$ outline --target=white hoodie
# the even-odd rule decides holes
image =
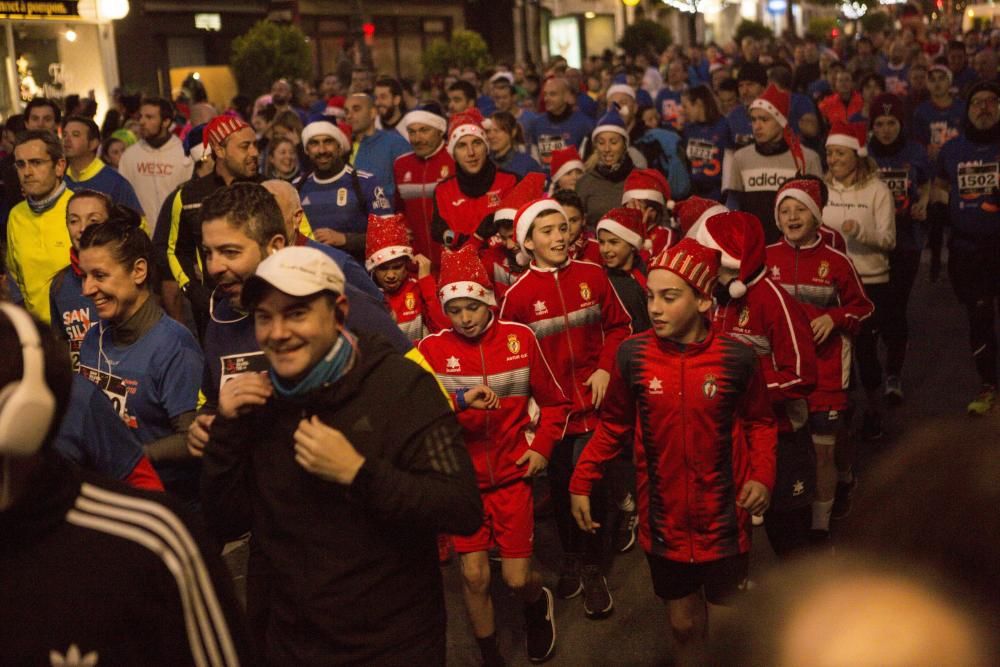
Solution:
[[[185,155],[181,140],[172,135],[158,150],[143,140],[129,147],[122,155],[119,166],[119,173],[129,181],[136,193],[150,228],[150,235],[154,232],[161,206],[176,187],[191,179],[194,165],[191,158]]]
[[[863,282],[867,284],[887,283],[889,279],[889,253],[895,246],[896,240],[895,217],[895,206],[890,190],[874,173],[866,181],[845,187],[833,179],[828,181],[829,202],[823,210],[823,223],[841,233],[847,241],[847,252]],[[844,223],[850,219],[859,222],[855,234],[847,234],[843,229]]]

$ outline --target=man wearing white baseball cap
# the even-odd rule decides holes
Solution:
[[[393,213],[392,203],[379,179],[371,173],[353,168],[348,162],[351,152],[350,130],[345,131],[331,122],[323,120],[310,123],[302,130],[301,138],[307,154],[316,168],[299,186],[303,206],[317,241],[346,251],[360,261],[364,259],[365,237],[368,214],[380,215]]]
[[[343,327],[349,305],[343,294],[345,279],[337,264],[320,250],[301,246],[281,249],[264,260],[244,286],[243,301],[253,314],[257,340],[272,367],[265,373],[242,373],[223,386],[204,459],[203,496],[205,515],[223,539],[251,530],[256,548],[248,567],[248,577],[263,585],[248,587],[248,608],[262,629],[264,661],[270,664],[318,664],[335,654],[342,663],[445,665],[445,609],[436,542],[436,532],[469,535],[480,527],[482,507],[471,464],[451,408],[438,390],[434,377],[397,353],[384,340]],[[392,410],[393,419],[379,418]],[[364,614],[353,613],[363,603]]]

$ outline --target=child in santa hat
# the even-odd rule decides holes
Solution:
[[[812,504],[812,540],[819,544],[827,543],[838,478],[834,452],[842,424],[842,415],[848,407],[848,380],[851,374],[851,345],[864,320],[871,316],[874,307],[865,294],[864,288],[851,260],[843,253],[828,245],[819,233],[823,207],[826,202],[826,189],[822,180],[813,177],[789,180],[779,191],[776,203],[776,218],[783,235],[782,240],[767,247],[766,254],[771,280],[780,285],[801,304],[809,319],[816,347],[817,385],[807,398],[810,432],[816,458],[816,497]],[[850,445],[850,440],[841,437],[841,447]],[[845,466],[845,476],[850,473],[850,466]],[[850,460],[850,455],[840,458],[845,462]]]
[[[552,151],[551,174],[549,189],[550,195],[560,190],[574,190],[577,182],[584,172],[585,166],[575,145]]]
[[[515,231],[518,244],[531,258],[529,269],[507,292],[501,311],[501,318],[527,324],[535,333],[561,385],[574,404],[565,436],[554,448],[549,470],[552,498],[564,557],[556,595],[569,599],[583,591],[585,613],[592,618],[603,618],[612,612],[613,602],[601,569],[605,549],[603,535],[588,537],[577,529],[570,514],[568,484],[575,460],[596,425],[596,412],[604,401],[616,349],[630,332],[630,319],[601,266],[569,259],[568,217],[561,205],[552,198],[541,198],[522,207],[515,216]]]
[[[485,665],[504,665],[498,648],[490,588],[489,548],[499,547],[502,577],[524,603],[528,659],[538,663],[550,657],[555,648],[554,598],[531,563],[534,533],[532,478],[547,467],[553,449],[563,437],[571,405],[556,380],[532,330],[525,325],[499,320],[492,314],[496,303],[491,281],[472,247],[442,254],[439,297],[451,327],[423,339],[417,346],[452,399],[477,476],[484,506],[484,521],[478,532],[468,537],[453,536],[454,549],[461,557],[464,599]],[[526,435],[531,421],[528,406],[532,398],[539,408],[538,421],[531,438]]]
[[[377,286],[382,290],[387,304],[399,328],[412,341],[418,341],[431,331],[437,331],[450,325],[441,309],[436,298],[436,286],[431,271],[431,261],[423,255],[414,255],[403,215],[395,214],[387,216],[369,215],[366,237],[366,257],[365,266]],[[410,267],[413,262],[417,267],[417,279],[412,278]]]
[[[562,205],[567,216],[569,239],[569,253],[571,259],[590,262],[601,265],[602,262],[600,248],[595,234],[584,226],[586,211],[579,195],[574,190],[557,190],[553,196],[556,201]]]
[[[675,204],[671,197],[671,191],[669,183],[664,175],[656,169],[634,169],[625,179],[621,205],[637,209],[642,213],[645,227],[643,236],[650,241],[649,247],[641,248],[643,261],[647,261],[680,240],[680,235],[669,225],[670,219],[669,212],[673,210]]]
[[[514,225],[514,216],[520,207],[542,196],[544,191],[545,175],[537,173],[529,173],[502,199],[499,208],[493,213],[493,221],[496,231],[487,248],[481,252],[481,257],[493,284],[493,289],[497,299],[502,300],[507,290],[527,268],[529,258],[522,254],[515,238]]]
[[[655,594],[666,602],[668,622],[676,644],[678,663],[699,662],[712,617],[731,604],[746,576],[750,546],[750,514],[766,511],[775,477],[775,422],[760,364],[753,350],[709,324],[713,289],[719,265],[719,254],[688,238],[654,258],[648,278],[650,330],[627,339],[618,349],[607,401],[596,432],[581,455],[570,484],[572,512],[581,529],[593,532],[604,519],[592,506],[594,483],[601,478],[606,463],[616,457],[625,443],[634,443],[638,468],[639,541],[646,555]]]
[[[784,290],[768,277],[764,241],[759,220],[745,212],[728,212],[708,218],[698,231],[696,240],[721,252],[720,285],[716,292],[717,305],[712,326],[751,345],[759,356],[772,405],[778,422],[777,474],[771,508],[764,519],[770,543],[778,557],[786,557],[809,546],[815,474],[812,446],[803,428],[808,420],[807,399],[816,384],[816,354],[809,320],[801,306]]]
[[[604,266],[612,285],[632,319],[632,332],[639,333],[650,327],[646,309],[646,265],[641,256],[642,251],[648,251],[651,243],[645,236],[646,229],[643,215],[638,209],[621,207],[609,210],[597,223],[597,237]]]

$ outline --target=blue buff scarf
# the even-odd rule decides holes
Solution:
[[[276,393],[283,398],[294,398],[303,396],[324,385],[331,384],[342,378],[350,368],[356,346],[354,338],[345,328],[331,349],[304,378],[292,387],[285,386],[275,373],[273,367],[269,371],[269,376]]]
[[[29,207],[36,215],[40,215],[52,208],[66,189],[65,182],[60,182],[58,186],[47,196],[40,200],[35,200],[30,198],[26,198]]]

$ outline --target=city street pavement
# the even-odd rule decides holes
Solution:
[[[958,305],[946,277],[934,284],[928,282],[926,260],[918,276],[910,306],[910,350],[903,377],[906,402],[889,414],[884,442],[860,444],[858,471],[862,487],[880,482],[865,475],[873,460],[893,448],[929,439],[953,443],[955,447],[986,439],[996,441],[1000,430],[1000,409],[984,418],[974,419],[965,415],[965,406],[978,389],[967,340],[967,325],[963,308]],[[556,667],[618,666],[639,667],[671,664],[671,642],[663,606],[652,593],[645,557],[637,545],[632,551],[616,558],[607,577],[616,608],[608,619],[591,622],[584,615],[582,598],[556,601],[558,643],[555,657],[546,664]],[[455,559],[443,569],[448,613],[448,666],[465,667],[480,665],[479,652],[467,619],[462,598],[459,565]],[[502,583],[498,566],[494,568],[492,585],[500,647],[509,665],[528,665],[524,647],[523,618],[520,605]],[[540,519],[536,532],[536,560],[547,586],[555,587],[559,552],[552,518]],[[755,529],[751,560],[751,580],[776,564],[762,527]],[[246,549],[237,548],[225,556],[234,573],[241,598]]]

